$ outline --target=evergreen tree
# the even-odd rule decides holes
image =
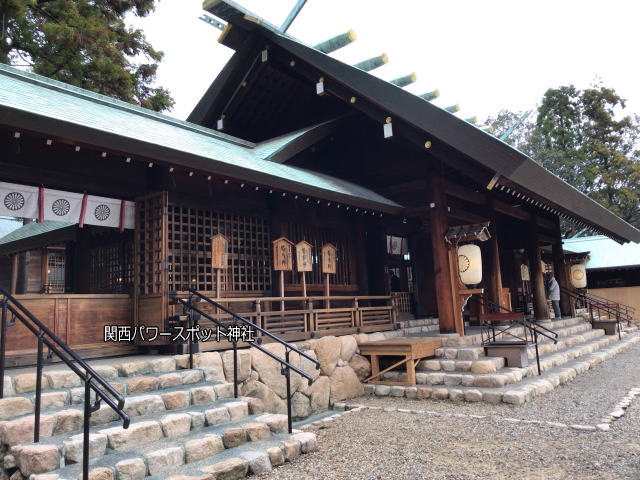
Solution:
[[[158,65],[164,55],[156,50],[146,41],[143,31],[126,26],[124,19],[129,13],[143,18],[154,10],[154,0],[0,0],[0,62],[27,68],[35,73],[158,111],[170,109],[174,103],[167,89],[153,86]]]

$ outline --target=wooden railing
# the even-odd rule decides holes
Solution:
[[[309,297],[258,297],[212,298],[217,302],[237,314],[249,320],[264,329],[280,335],[287,335],[286,339],[312,337],[318,332],[318,336],[329,334],[345,334],[360,331],[362,332],[395,329],[396,315],[391,296],[311,296]],[[204,303],[201,308],[212,318],[226,324],[231,321],[231,316],[223,312],[217,312],[215,307]]]
[[[413,313],[412,303],[413,304],[412,298],[413,294],[410,292],[392,292],[391,295],[393,300],[393,304],[396,309],[398,313]]]

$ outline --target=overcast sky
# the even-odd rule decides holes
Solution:
[[[352,63],[383,52],[389,55],[389,64],[375,71],[375,75],[388,79],[415,71],[419,81],[406,89],[418,93],[439,88],[442,96],[435,102],[442,106],[460,103],[462,116],[476,115],[482,119],[503,109],[525,110],[534,108],[546,89],[570,83],[583,88],[589,86],[597,77],[628,100],[627,112],[640,113],[640,67],[638,62],[640,2],[631,0],[539,0],[535,1],[477,0],[441,1],[405,0],[309,0],[288,32],[306,43],[313,44],[352,28],[357,34],[356,42],[331,55]],[[163,50],[166,56],[159,70],[159,83],[170,90],[177,103],[171,115],[182,119],[186,117],[233,52],[216,42],[220,31],[197,19],[202,12],[200,0],[160,0],[154,14],[138,22],[155,48]],[[238,0],[240,4],[279,26],[296,0]]]

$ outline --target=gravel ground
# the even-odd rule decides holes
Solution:
[[[337,480],[356,479],[538,480],[583,479],[595,480],[640,479],[640,397],[633,403],[624,417],[613,423],[610,432],[583,432],[544,425],[506,422],[503,417],[594,425],[618,403],[629,389],[640,385],[640,345],[609,360],[580,376],[573,382],[520,407],[497,405],[408,400],[395,398],[358,398],[351,402],[383,407],[390,407],[466,414],[491,415],[487,418],[449,417],[368,410],[343,415],[329,425],[309,429],[318,435],[319,451],[305,455],[261,478],[298,480],[315,479]]]

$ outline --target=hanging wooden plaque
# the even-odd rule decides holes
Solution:
[[[273,241],[274,270],[279,271],[289,271],[293,270],[293,243],[284,237],[281,237]]]
[[[301,241],[295,245],[296,251],[296,264],[298,272],[312,272],[312,246],[309,242]]]
[[[213,269],[224,269],[228,268],[228,241],[226,237],[221,234],[217,234],[212,237],[211,242],[212,261],[211,263]]]
[[[337,248],[332,244],[329,243],[322,246],[322,273],[329,274],[335,274],[337,270]]]

